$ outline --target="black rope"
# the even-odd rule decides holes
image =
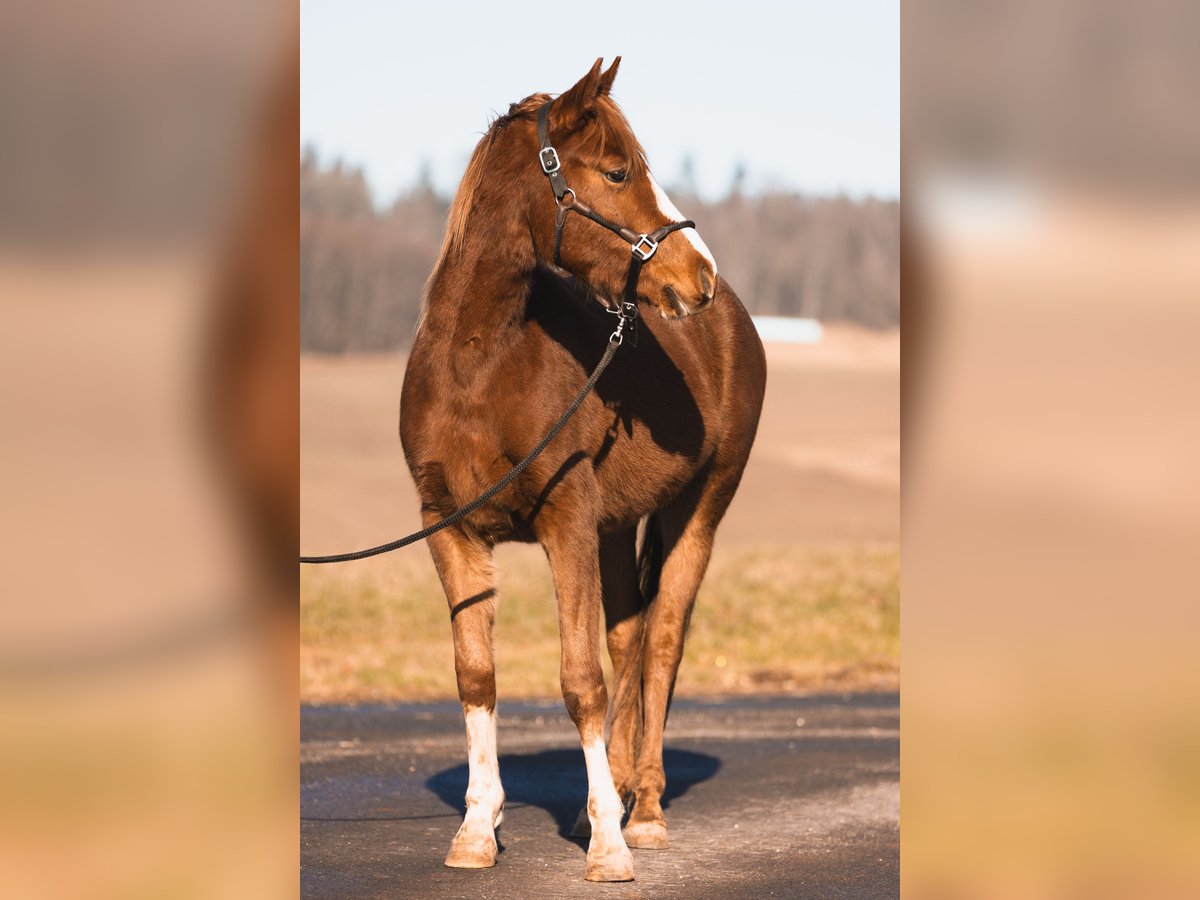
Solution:
[[[585,384],[570,405],[541,441],[498,482],[474,499],[438,522],[410,535],[388,543],[364,550],[325,556],[300,556],[300,563],[319,564],[354,561],[390,552],[420,541],[449,526],[458,523],[493,497],[510,484],[543,452],[581,405],[613,358],[622,341],[622,334],[626,319],[622,317],[617,330],[610,338],[605,352]]]

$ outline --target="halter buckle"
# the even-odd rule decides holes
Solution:
[[[617,315],[622,319],[627,321],[632,320],[637,318],[639,314],[636,302],[623,301],[614,307],[605,306],[604,311],[610,314]]]
[[[557,172],[561,169],[561,163],[555,147],[549,146],[541,149],[539,153],[539,161],[543,172],[547,175],[551,175]]]
[[[657,249],[658,243],[650,238],[647,234],[642,234],[637,242],[632,245],[632,253],[644,262],[648,260],[653,256]]]

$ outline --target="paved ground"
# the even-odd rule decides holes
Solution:
[[[431,897],[446,898],[671,898],[747,897],[888,898],[899,893],[899,705],[895,694],[675,702],[667,732],[667,816],[673,848],[665,851],[633,851],[636,882],[598,886],[583,881],[585,844],[566,836],[587,794],[584,765],[574,729],[559,703],[503,703],[500,707],[500,766],[508,801],[496,867],[480,871],[450,870],[441,863],[461,816],[466,783],[465,738],[458,704],[303,708],[301,754],[301,879],[303,896],[313,898]]]

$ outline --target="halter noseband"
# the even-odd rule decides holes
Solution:
[[[668,235],[683,228],[696,227],[692,220],[668,223],[649,233],[639,233],[627,227],[618,225],[608,220],[580,201],[573,190],[567,186],[558,153],[549,141],[549,101],[538,109],[536,123],[539,146],[538,160],[543,172],[547,177],[553,190],[557,207],[553,248],[555,266],[562,269],[560,254],[563,235],[568,214],[574,211],[611,231],[630,244],[632,254],[625,285],[623,300],[619,309],[610,311],[621,315],[621,324],[615,336],[619,343],[621,327],[637,317],[637,289],[642,265],[654,255],[660,242]]]

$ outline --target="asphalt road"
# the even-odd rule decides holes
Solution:
[[[464,729],[458,704],[303,708],[301,720],[301,895],[310,898],[434,897],[439,898],[730,898],[753,897],[888,898],[899,894],[899,703],[895,693],[675,702],[667,730],[665,811],[673,847],[664,851],[633,850],[636,881],[620,885],[584,882],[585,843],[567,835],[586,797],[585,769],[576,734],[560,702],[499,704],[500,771],[508,800],[496,867],[485,870],[448,870],[441,863],[462,815],[467,776]]]

